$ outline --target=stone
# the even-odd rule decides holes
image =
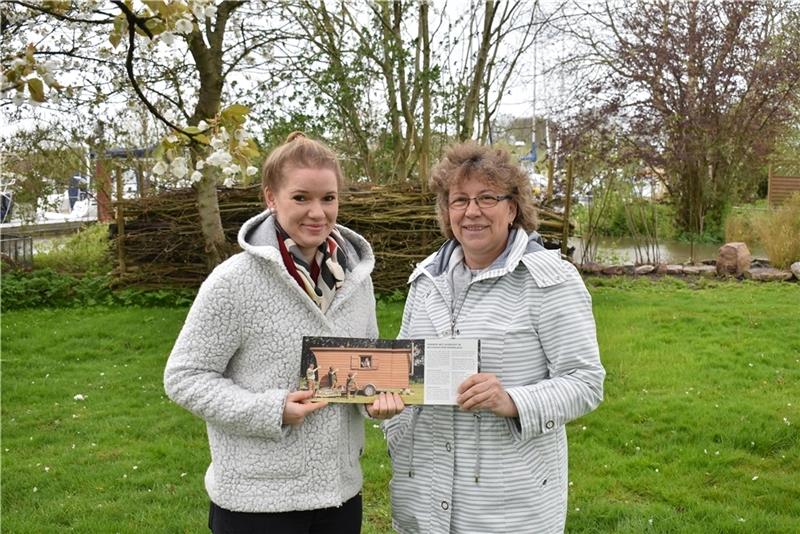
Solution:
[[[606,275],[621,275],[625,274],[625,270],[623,266],[616,265],[618,266],[608,266],[603,268],[601,272]]]
[[[789,281],[793,276],[792,272],[773,268],[752,268],[744,271],[744,277],[748,279],[759,281]]]
[[[796,279],[800,280],[800,261],[791,264],[790,269]]]
[[[580,269],[582,272],[590,274],[601,274],[603,267],[601,264],[594,262],[588,262],[580,265]]]
[[[684,274],[684,267],[679,264],[667,264],[665,267],[665,272],[669,275],[679,275]]]
[[[652,265],[638,265],[640,266],[636,266],[634,271],[636,275],[644,275],[649,274],[656,270],[656,267]]]
[[[746,244],[742,242],[729,242],[720,247],[718,257],[716,261],[716,272],[721,276],[741,276],[750,266],[752,259],[751,254]]]
[[[706,277],[715,277],[717,274],[716,267],[711,265],[688,265],[683,267],[683,273],[687,275],[696,275]]]

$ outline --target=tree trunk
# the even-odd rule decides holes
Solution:
[[[431,148],[431,108],[430,53],[430,36],[428,22],[428,2],[420,2],[419,19],[419,37],[422,41],[422,58],[423,62],[421,75],[416,76],[422,85],[422,119],[423,123],[421,141],[415,143],[418,157],[419,177],[421,185],[423,191],[427,191],[429,172]]]

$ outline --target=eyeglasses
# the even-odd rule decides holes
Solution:
[[[513,197],[510,195],[491,195],[485,194],[480,196],[469,198],[471,197],[462,196],[451,199],[448,204],[450,209],[460,211],[465,210],[469,207],[470,202],[474,200],[477,206],[482,209],[494,208],[500,201],[509,200]]]

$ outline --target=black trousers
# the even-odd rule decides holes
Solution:
[[[361,534],[362,498],[360,493],[338,507],[313,510],[270,513],[253,513],[229,511],[211,503],[209,514],[209,528],[213,534]]]

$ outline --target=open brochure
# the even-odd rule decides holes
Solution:
[[[469,376],[479,371],[480,342],[476,339],[447,338],[435,339],[385,339],[318,337],[304,337],[301,360],[300,389],[312,389],[316,392],[311,401],[322,401],[348,403],[372,403],[380,392],[398,392],[406,405],[436,404],[441,405],[456,405],[457,387]]]

